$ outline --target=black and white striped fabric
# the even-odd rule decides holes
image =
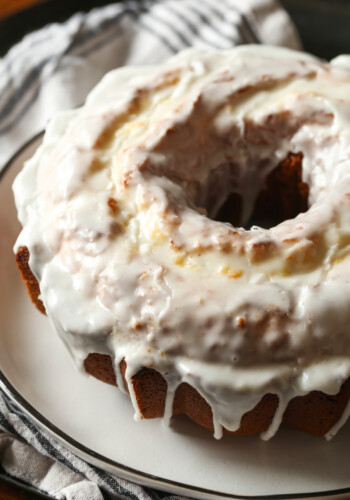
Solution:
[[[116,67],[128,64],[151,64],[160,62],[187,46],[213,47],[223,49],[244,43],[262,43],[283,45],[299,49],[298,37],[287,15],[274,0],[138,0],[114,4],[92,11],[87,14],[78,13],[63,24],[53,24],[28,36],[11,50],[0,62],[0,166],[19,148],[19,146],[37,132],[43,129],[48,119],[59,110],[74,107],[82,103],[89,90],[100,80],[104,73]]]
[[[285,45],[295,49],[300,47],[298,36],[288,16],[275,0],[137,0],[114,4],[85,13],[78,13],[63,24],[53,24],[28,36],[20,43],[13,47],[0,62],[0,168],[32,136],[44,128],[47,121],[56,111],[80,105],[89,91],[108,70],[122,65],[159,63],[180,50],[191,45],[224,49],[243,43],[261,43]],[[33,423],[7,395],[0,394],[0,461],[4,470],[56,498],[82,500],[101,500],[106,491],[113,498],[154,500],[160,497],[158,493],[116,477],[88,464],[66,449]],[[168,500],[178,498],[167,495]]]

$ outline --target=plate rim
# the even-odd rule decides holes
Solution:
[[[28,415],[33,418],[37,424],[63,443],[70,449],[81,453],[86,457],[90,457],[98,463],[100,468],[102,463],[113,467],[117,471],[128,481],[134,481],[141,480],[141,485],[158,489],[168,491],[170,487],[178,493],[188,495],[192,493],[205,494],[209,497],[216,498],[243,500],[297,500],[317,498],[338,497],[350,493],[350,487],[337,489],[302,493],[294,493],[263,495],[240,495],[233,493],[227,493],[213,490],[180,482],[143,472],[115,461],[95,451],[76,440],[63,431],[44,416],[22,396],[18,390],[14,387],[3,372],[0,365],[0,389],[9,397]],[[0,183],[6,174],[19,156],[39,138],[44,136],[44,131],[41,130],[25,142],[10,158],[4,165],[0,172]]]

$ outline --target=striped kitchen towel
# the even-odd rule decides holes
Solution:
[[[53,24],[27,36],[22,42],[13,47],[0,62],[0,166],[27,140],[45,127],[47,120],[57,111],[80,105],[87,94],[108,70],[124,65],[147,64],[159,63],[180,50],[191,45],[207,48],[225,49],[242,43],[265,43],[300,48],[298,36],[285,11],[273,0],[140,0],[120,3],[93,10],[87,14],[78,13],[63,24]]]
[[[16,151],[32,136],[44,128],[47,121],[56,111],[80,105],[89,91],[107,71],[122,65],[159,63],[185,47],[194,46],[222,49],[245,43],[268,43],[300,48],[299,39],[289,17],[275,0],[139,0],[113,4],[84,13],[78,13],[63,24],[53,24],[27,36],[0,61],[0,169]],[[0,392],[0,460],[2,468],[9,474],[59,499],[98,500],[105,498],[141,499],[180,498],[162,494],[121,479],[90,465],[68,450],[35,424],[8,395]]]

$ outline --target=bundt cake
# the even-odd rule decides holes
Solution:
[[[260,433],[265,440],[273,436],[282,422],[315,435],[331,438],[348,418],[350,405],[350,59],[343,55],[328,64],[306,54],[274,47],[243,46],[225,52],[187,49],[158,67],[126,67],[107,74],[79,109],[61,113],[50,122],[41,145],[14,182],[14,193],[22,230],[15,245],[16,261],[35,305],[48,316],[79,366],[88,373],[129,393],[137,418],[171,417],[182,412],[220,437],[223,432],[246,434]]]

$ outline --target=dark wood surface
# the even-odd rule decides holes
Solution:
[[[20,500],[36,500],[41,498],[34,494],[33,495],[26,490],[14,485],[9,483],[7,480],[0,478],[0,498],[3,500],[11,500],[15,499]]]
[[[0,18],[2,18],[10,15],[27,8],[44,0],[1,0],[0,7]]]
[[[49,496],[39,493],[29,486],[15,479],[8,476],[2,471],[0,471],[0,499],[3,500],[48,500],[51,498]]]

